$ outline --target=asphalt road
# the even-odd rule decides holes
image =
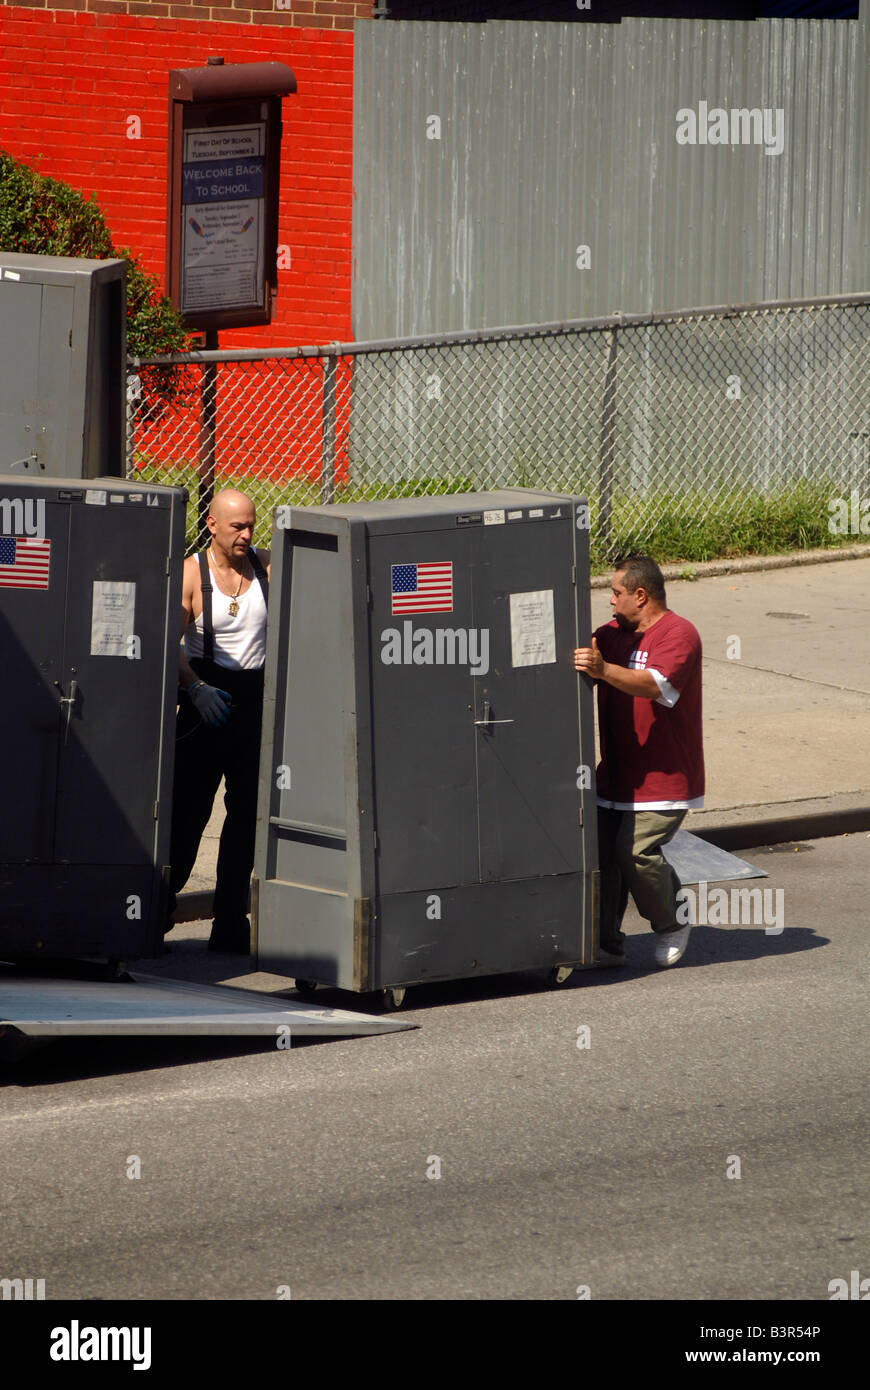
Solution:
[[[759,926],[697,927],[684,963],[668,971],[654,970],[651,936],[630,916],[629,969],[575,973],[568,985],[550,992],[534,974],[410,991],[407,1012],[420,1030],[360,1039],[307,1042],[289,1050],[212,1040],[96,1040],[57,1044],[4,1073],[0,1133],[3,1155],[1,1277],[44,1278],[46,1299],[272,1299],[287,1285],[294,1299],[576,1299],[583,1285],[595,1300],[828,1299],[831,1279],[870,1274],[867,1208],[868,921],[870,835],[744,852],[772,875],[763,886],[783,890],[785,931],[775,937]],[[348,997],[324,991],[323,1001],[356,1006]],[[141,1178],[126,1176],[132,1155],[141,1160]]]

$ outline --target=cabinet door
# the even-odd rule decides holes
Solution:
[[[36,283],[0,278],[0,440],[0,474],[11,472],[13,465],[37,455],[42,477],[67,473],[67,451],[77,424],[81,448],[81,410],[73,411],[70,396],[71,347],[74,325],[75,292],[72,285]]]
[[[466,633],[473,624],[473,540],[470,530],[451,529],[369,536],[369,581],[371,589],[371,657],[373,778],[377,847],[378,888],[381,894],[424,890],[477,881],[479,873],[473,687]]]
[[[43,537],[8,535],[0,537],[0,722],[3,733],[4,796],[0,822],[0,864],[48,864],[54,861],[54,825],[59,751],[60,693],[55,683],[62,679],[66,581],[69,543],[69,505],[48,501],[11,478],[0,480],[0,491],[9,495],[5,500],[32,507],[40,499]],[[0,525],[13,529],[13,512]]]
[[[151,493],[155,506],[113,501],[110,489],[106,506],[75,505],[70,508],[69,580],[62,685],[69,698],[75,681],[74,702],[63,709],[57,791],[55,853],[59,862],[111,865],[147,865],[153,860],[163,727],[167,606],[165,559],[170,550],[168,498]]]
[[[580,796],[576,769],[580,762],[578,680],[572,666],[575,641],[575,590],[572,583],[573,543],[571,508],[547,505],[541,518],[482,528],[476,532],[477,555],[474,570],[474,625],[489,632],[489,670],[474,679],[475,728],[481,882],[576,872],[581,868]]]

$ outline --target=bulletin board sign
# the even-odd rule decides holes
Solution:
[[[280,63],[211,66],[170,72],[170,124],[167,213],[167,294],[182,314],[188,329],[204,330],[269,324],[277,286],[278,201],[281,134],[281,96],[297,90],[291,69]]]

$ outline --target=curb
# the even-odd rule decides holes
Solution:
[[[870,806],[745,822],[718,827],[709,826],[690,832],[698,838],[727,851],[732,851],[783,843],[836,836],[870,830]],[[213,894],[210,890],[179,894],[173,922],[179,924],[212,917]]]
[[[176,908],[172,916],[172,920],[174,924],[184,923],[213,917],[213,890],[179,893]]]
[[[741,557],[703,562],[684,561],[661,565],[662,573],[666,581],[683,579],[690,582],[707,577],[762,571],[858,559],[870,557],[870,545],[857,545],[834,549],[819,549],[782,555]],[[591,589],[609,589],[612,569],[608,574],[593,576],[590,581]],[[691,576],[687,576],[686,570],[691,570]]]
[[[836,836],[870,830],[870,806],[868,806],[743,822],[719,827],[709,826],[691,832],[699,838],[728,851],[788,842]]]

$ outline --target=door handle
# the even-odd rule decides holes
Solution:
[[[64,743],[67,739],[73,710],[77,696],[77,680],[73,678],[70,684],[70,692],[68,696],[64,696],[62,687],[59,681],[54,682],[56,687],[61,693],[61,698],[59,704],[64,713],[65,719],[65,726]]]
[[[484,702],[484,719],[474,721],[475,726],[482,726],[486,728],[496,724],[507,724],[515,722],[514,719],[493,719],[490,702],[487,698]]]

